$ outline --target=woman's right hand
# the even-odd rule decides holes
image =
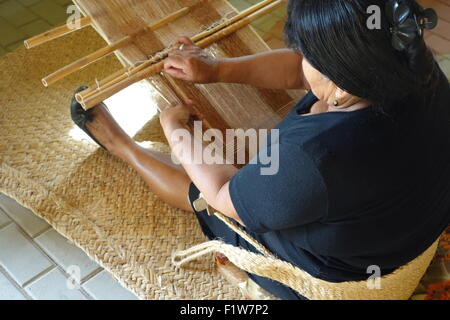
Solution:
[[[175,78],[196,83],[213,83],[219,81],[219,66],[220,60],[214,58],[207,54],[204,50],[197,46],[187,37],[179,37],[175,46],[175,49],[170,52],[168,57],[165,61],[164,66],[164,71]]]

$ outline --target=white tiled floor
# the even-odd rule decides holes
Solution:
[[[83,287],[92,297],[98,300],[111,300],[116,298],[114,297],[120,296],[122,300],[133,300],[137,298],[131,293],[127,292],[123,292],[123,289],[119,283],[113,279],[111,275],[105,271],[102,271],[84,284]]]
[[[2,194],[0,194],[0,207],[6,212],[14,213],[9,215],[17,224],[21,226],[24,231],[31,237],[35,237],[39,234],[46,230],[50,227],[45,221],[39,218],[27,209],[23,207],[18,205],[15,201],[9,198]]]
[[[47,273],[35,281],[25,288],[26,290],[33,299],[42,300],[87,300],[88,298],[81,289],[74,289],[70,288],[67,284],[68,280],[65,275],[59,269],[54,269]]]
[[[125,289],[107,272],[91,259],[79,248],[71,244],[47,223],[11,199],[0,193],[0,300],[21,300],[25,299],[44,300],[137,300],[136,296]],[[77,282],[72,282],[74,278],[81,279]]]
[[[111,299],[125,300],[138,298],[125,289],[97,264],[78,248],[71,244],[44,221],[6,196],[0,194],[0,300],[41,299],[96,299],[100,300]],[[65,8],[71,0],[0,0],[0,56],[22,44],[22,40],[35,34],[49,29],[51,25],[61,24],[66,18]],[[448,0],[424,0],[422,1],[435,3],[442,20],[443,28],[430,34],[427,40],[430,46],[438,53],[448,53],[437,58],[450,79],[450,56],[448,52],[450,38],[445,27],[450,22],[448,6]],[[284,47],[282,32],[283,24],[286,14],[286,8],[284,7],[254,23],[255,29],[273,49]],[[81,287],[70,289],[67,284],[74,266],[79,267]],[[243,10],[258,0],[228,0],[240,10]]]
[[[87,255],[78,248],[72,245],[54,229],[50,229],[35,239],[35,242],[46,252],[65,272],[70,273],[70,266],[77,265],[80,269],[80,275],[81,281],[99,270],[99,265],[87,257]]]

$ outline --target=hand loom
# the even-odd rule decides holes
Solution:
[[[78,94],[77,99],[85,109],[89,109],[136,82],[143,80],[149,81],[160,95],[153,100],[161,111],[168,106],[169,97],[173,102],[189,98],[197,102],[196,110],[204,116],[204,126],[224,131],[229,128],[254,129],[273,128],[294,105],[302,93],[297,91],[270,90],[235,84],[215,84],[199,85],[177,80],[161,73],[164,61],[176,38],[180,36],[190,36],[193,42],[206,49],[213,57],[235,57],[249,55],[269,50],[269,48],[254,30],[248,25],[253,21],[271,12],[284,4],[284,0],[264,0],[239,14],[226,0],[110,0],[106,1],[74,0],[75,5],[80,9],[84,16],[79,23],[79,29],[90,25],[105,39],[108,45],[95,52],[56,71],[42,80],[44,85],[48,86],[65,77],[114,52],[124,68],[93,85],[88,89]],[[25,41],[25,46],[29,48],[57,38],[73,31],[65,25]]]

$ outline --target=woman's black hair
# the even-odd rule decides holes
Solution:
[[[426,90],[434,88],[439,78],[439,69],[431,51],[427,47],[422,37],[418,36],[414,43],[402,52],[396,50],[392,45],[392,36],[389,23],[385,11],[386,0],[289,0],[289,15],[285,29],[288,45],[292,48],[299,50],[310,64],[333,82],[340,88],[355,96],[370,100],[376,105],[387,109],[403,99],[417,95],[423,94]],[[381,10],[381,28],[370,30],[367,23],[371,14],[367,13],[368,7],[376,4]],[[411,6],[417,6],[414,0],[401,0],[409,2]]]

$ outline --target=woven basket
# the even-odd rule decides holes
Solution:
[[[293,289],[306,298],[312,300],[406,300],[410,298],[430,264],[439,244],[439,238],[422,254],[407,264],[399,268],[392,273],[381,277],[377,286],[370,286],[368,281],[358,281],[334,283],[315,278],[299,268],[276,257],[233,222],[220,213],[216,212],[213,214],[255,247],[262,254],[257,254],[216,240],[203,243],[186,250],[177,252],[173,256],[173,263],[179,267],[206,254],[213,252],[219,252],[225,255],[234,265],[243,270],[250,273],[277,281]]]

